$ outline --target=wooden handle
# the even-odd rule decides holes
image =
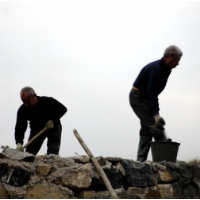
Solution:
[[[87,146],[84,142],[80,135],[79,134],[75,129],[74,131],[73,131],[76,137],[83,148],[92,161],[97,170],[102,178],[109,192],[110,192],[111,198],[116,199],[118,199],[118,197],[114,191],[106,175],[95,158]]]
[[[46,127],[44,128],[30,140],[29,139],[28,143],[25,144],[22,148],[24,149],[29,145],[38,137],[45,131],[49,128]]]

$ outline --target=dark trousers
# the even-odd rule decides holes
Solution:
[[[162,141],[166,139],[165,135],[164,130],[159,129],[155,124],[155,120],[153,115],[149,107],[148,101],[144,94],[142,92],[135,90],[132,89],[129,95],[129,101],[132,108],[135,113],[140,120],[141,127],[140,132],[140,139],[139,144],[137,157],[137,161],[141,161],[142,162],[146,160],[147,159],[150,146],[149,142],[151,142],[153,137],[155,141]]]
[[[54,128],[46,131],[43,133],[36,139],[26,148],[26,152],[28,152],[35,155],[38,153],[43,143],[46,138],[48,139],[47,144],[47,155],[52,154],[58,155],[59,154],[61,139],[62,126],[59,124],[55,125],[54,124]],[[31,133],[28,140],[32,139],[37,134]]]

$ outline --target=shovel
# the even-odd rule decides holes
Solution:
[[[10,146],[1,146],[2,150],[3,149],[2,153],[0,153],[0,158],[8,157],[12,159],[19,160],[27,161],[29,162],[33,162],[35,158],[35,155],[25,152],[10,148],[8,147]],[[30,140],[29,139],[28,143],[23,146],[22,147],[23,150],[28,146],[37,138],[44,132],[47,130],[48,130],[54,127],[53,121],[49,120],[45,125],[45,127]]]

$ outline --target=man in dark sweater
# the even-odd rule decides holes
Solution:
[[[29,121],[31,131],[30,132],[29,140],[35,136],[39,132],[43,129],[46,123],[50,120],[52,120],[55,126],[51,129],[46,131],[41,135],[26,148],[26,151],[32,154],[36,155],[39,151],[46,137],[48,140],[47,145],[48,149],[47,150],[47,154],[54,154],[58,155],[60,147],[61,139],[61,135],[62,127],[60,122],[60,118],[67,112],[67,108],[55,99],[51,97],[41,97],[37,96],[34,90],[30,87],[23,87],[20,93],[21,99],[23,103],[18,110],[17,115],[17,120],[15,128],[15,138],[17,146],[16,150],[22,150],[22,146],[25,132],[27,128],[27,121]]]
[[[166,139],[163,126],[165,125],[165,120],[160,116],[159,111],[158,95],[162,92],[166,85],[167,81],[172,69],[178,65],[182,55],[182,51],[176,46],[172,45],[165,50],[164,55],[161,59],[148,64],[141,70],[139,74],[134,83],[129,96],[129,101],[132,108],[135,113],[140,120],[141,125],[140,134],[140,138],[137,157],[137,161],[144,162],[147,158],[150,146],[149,142],[151,142],[153,137],[155,141],[162,141]]]

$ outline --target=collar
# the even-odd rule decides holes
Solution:
[[[161,62],[162,70],[163,68],[165,72],[170,74],[171,73],[171,69],[167,66],[163,58],[161,58]]]

